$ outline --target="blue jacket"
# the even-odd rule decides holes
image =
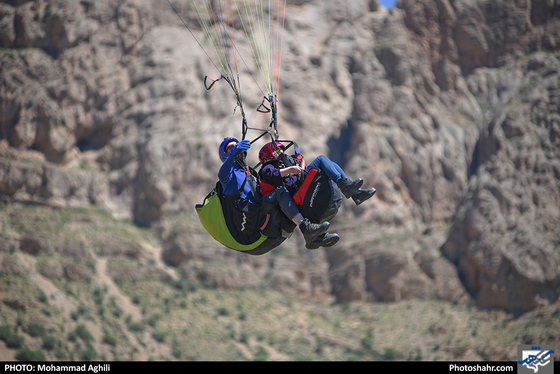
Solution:
[[[224,195],[231,195],[237,193],[241,187],[246,178],[245,170],[235,162],[235,156],[230,155],[222,165],[218,174],[219,180],[222,185]],[[241,193],[240,197],[248,200],[252,202],[255,202],[249,183],[245,183],[244,189]]]

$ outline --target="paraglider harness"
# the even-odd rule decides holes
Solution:
[[[259,186],[256,182],[256,172],[247,166],[246,177],[240,188],[235,194],[225,195],[220,181],[217,182],[215,187],[205,198],[203,203],[195,206],[200,220],[204,227],[213,238],[228,248],[254,255],[260,255],[266,253],[279,245],[292,234],[296,226],[289,218],[285,216],[279,208],[277,203],[264,202],[260,200],[261,195]],[[256,202],[242,198],[241,195],[248,182]]]

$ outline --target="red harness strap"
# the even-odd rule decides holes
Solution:
[[[292,197],[296,205],[303,205],[306,194],[318,170],[318,169],[314,168],[310,169],[302,185],[298,190],[296,194]]]

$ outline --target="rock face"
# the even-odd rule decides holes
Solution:
[[[459,206],[456,218],[448,239],[443,248],[445,254],[456,263],[466,286],[475,297],[479,305],[490,307],[501,307],[516,312],[523,312],[536,306],[540,300],[555,301],[560,294],[560,249],[559,245],[560,229],[558,224],[560,215],[560,123],[558,113],[559,62],[550,54],[538,53],[511,64],[508,75],[482,70],[471,79],[473,91],[485,96],[498,87],[515,81],[515,88],[509,92],[507,101],[500,111],[487,114],[492,118],[489,124],[481,133],[474,154],[469,185],[463,201]]]
[[[332,249],[328,251],[328,258],[331,265],[329,273],[333,294],[339,302],[349,302],[353,300],[362,300],[391,302],[417,298],[424,299],[435,298],[448,301],[459,302],[467,299],[467,294],[460,282],[455,267],[446,260],[427,249],[419,250],[414,254],[394,248],[386,248],[373,251],[361,251],[360,256],[352,255],[350,251]]]
[[[306,253],[296,233],[288,249],[270,261],[227,252],[190,224],[161,230],[162,253],[167,263],[187,269],[186,276],[213,281],[222,287],[244,287],[264,279],[280,289],[310,296],[334,295],[339,301],[364,300],[393,301],[417,297],[462,300],[470,293],[480,306],[524,312],[543,302],[558,301],[560,285],[560,166],[558,81],[560,33],[560,10],[554,2],[539,0],[498,1],[402,0],[389,11],[373,0],[345,1],[288,1],[281,80],[279,123],[282,137],[297,140],[308,160],[324,153],[341,165],[350,177],[361,177],[379,190],[373,200],[358,208],[345,201],[337,219],[342,240],[330,250]],[[66,1],[21,1],[0,3],[0,192],[3,203],[31,203],[57,207],[94,205],[121,219],[130,220],[141,226],[157,227],[200,202],[215,182],[219,163],[215,149],[224,136],[239,136],[240,128],[229,86],[217,84],[210,93],[203,90],[202,77],[216,73],[197,42],[205,39],[186,3],[174,2],[193,36],[169,7],[155,0]],[[255,70],[254,62],[249,60],[240,73],[247,107],[257,106],[262,97],[247,70]],[[233,262],[240,267],[226,271],[207,264]],[[267,123],[260,114],[253,111],[247,116],[251,124]],[[251,56],[249,45],[240,39],[237,47],[244,56]],[[394,242],[398,235],[417,239]],[[442,235],[441,227],[452,227]]]
[[[383,65],[392,86],[385,91],[405,93],[409,87],[415,98],[391,114],[389,121],[396,118],[403,132],[392,126],[388,130],[364,131],[354,138],[357,145],[372,144],[377,153],[358,152],[354,157],[366,161],[383,159],[383,151],[400,161],[400,180],[413,202],[410,214],[419,216],[423,222],[447,221],[461,200],[443,252],[456,266],[465,287],[481,307],[501,308],[518,314],[536,307],[541,302],[556,302],[559,296],[559,261],[558,160],[557,82],[558,54],[550,52],[557,50],[558,22],[552,5],[539,2],[502,3],[498,2],[458,3],[443,1],[401,1],[398,7],[404,10],[405,27],[389,47],[375,46],[377,60]],[[384,300],[425,296],[429,283],[410,256],[380,249],[370,256],[352,256],[343,262],[337,254],[336,279],[334,293],[344,300],[368,297]],[[390,29],[400,27],[386,24],[386,30],[375,29],[378,40]],[[374,89],[367,89],[370,94],[369,106],[375,105]],[[385,169],[383,174],[399,180],[395,173]],[[385,108],[379,107],[372,111],[379,117]],[[423,117],[430,126],[417,126]],[[471,143],[474,130],[478,139],[475,146]],[[389,141],[391,148],[379,144]],[[463,123],[463,128],[448,126]],[[381,181],[381,193],[386,192]],[[453,112],[448,118],[449,107]],[[379,139],[371,138],[383,134]]]

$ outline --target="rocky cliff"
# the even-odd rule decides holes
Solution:
[[[215,149],[224,136],[239,134],[239,118],[232,114],[236,104],[227,85],[218,85],[208,94],[201,85],[204,75],[212,73],[207,57],[170,7],[158,1],[121,0],[95,1],[36,1],[14,0],[0,3],[0,192],[3,203],[56,207],[95,206],[120,219],[153,228],[161,240],[162,255],[169,264],[180,267],[193,279],[211,279],[223,288],[247,287],[265,279],[272,287],[306,296],[325,297],[333,294],[338,301],[366,300],[393,301],[415,298],[439,298],[456,301],[472,297],[478,305],[520,313],[557,301],[560,295],[560,126],[559,77],[560,9],[555,2],[540,0],[497,1],[401,0],[395,9],[384,9],[375,0],[345,1],[288,1],[286,20],[279,123],[282,137],[297,140],[308,159],[324,153],[343,166],[350,177],[363,177],[366,185],[379,189],[373,200],[357,208],[346,201],[332,226],[343,239],[328,251],[306,252],[298,234],[270,261],[231,253],[210,240],[194,218],[193,208],[214,185],[219,164]],[[174,2],[198,40],[205,40],[184,2]],[[225,262],[239,265],[225,272],[200,265]],[[257,88],[248,88],[245,94],[256,107],[260,100]],[[257,112],[248,114],[250,123],[262,121]],[[248,45],[239,42],[240,52],[248,52]],[[240,79],[250,82],[252,78],[244,71]]]

